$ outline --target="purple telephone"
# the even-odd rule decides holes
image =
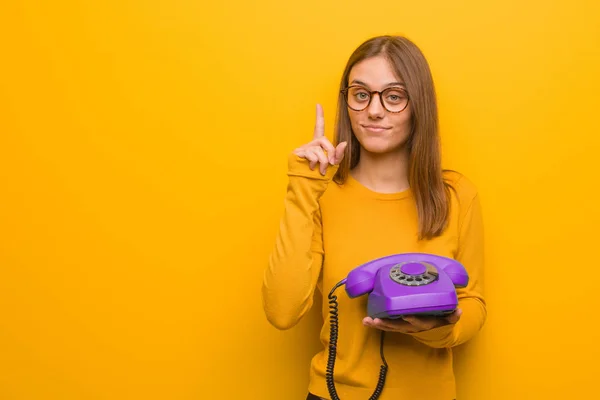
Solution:
[[[404,315],[414,314],[423,315],[444,315],[453,312],[458,304],[455,287],[465,287],[468,283],[468,275],[464,267],[455,260],[441,256],[419,253],[407,253],[388,256],[371,261],[356,268],[348,274],[345,284],[346,292],[350,298],[354,298],[369,293],[367,314],[373,318],[398,318]]]
[[[467,272],[461,263],[451,258],[425,253],[402,253],[379,258],[368,262],[351,270],[347,277],[335,285],[329,295],[331,329],[326,379],[329,392],[332,400],[339,400],[333,379],[338,331],[338,312],[337,297],[333,294],[339,286],[344,285],[348,296],[353,299],[368,293],[367,315],[373,318],[399,318],[404,315],[435,316],[444,316],[453,312],[458,306],[457,288],[466,287],[469,281]],[[383,362],[377,387],[369,399],[374,400],[380,397],[384,385],[388,367],[383,354],[383,340],[385,332],[381,330],[381,357]]]

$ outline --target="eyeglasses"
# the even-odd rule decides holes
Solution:
[[[365,110],[370,104],[374,94],[378,94],[381,104],[388,112],[395,113],[402,112],[407,106],[409,101],[409,97],[407,93],[403,88],[395,87],[391,87],[381,91],[370,91],[362,86],[357,85],[353,85],[340,91],[342,92],[347,104],[352,110],[359,111]]]

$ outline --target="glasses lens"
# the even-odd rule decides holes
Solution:
[[[408,98],[407,93],[403,90],[399,88],[389,88],[384,91],[381,96],[386,109],[391,112],[399,112],[406,108],[408,102]]]
[[[368,103],[369,105],[370,93],[366,89],[359,87],[349,87],[347,94],[347,100],[349,107],[355,110],[361,110],[367,107]]]

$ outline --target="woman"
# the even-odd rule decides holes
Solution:
[[[318,105],[314,139],[290,153],[288,168],[289,183],[283,216],[262,288],[264,310],[269,321],[279,329],[288,329],[296,325],[312,306],[315,287],[324,295],[322,312],[325,316],[320,338],[325,347],[311,361],[308,399],[331,399],[326,378],[330,325],[327,294],[353,268],[376,258],[398,253],[419,252],[451,257],[461,262],[471,278],[466,288],[457,289],[459,308],[447,317],[408,316],[400,319],[372,319],[366,316],[367,296],[351,299],[342,293],[338,295],[339,331],[333,383],[340,400],[368,399],[377,387],[381,363],[380,336],[386,331],[385,342],[382,348],[388,368],[385,385],[379,399],[451,400],[456,397],[451,348],[469,340],[481,330],[486,318],[486,307],[482,292],[483,252],[483,229],[479,198],[475,186],[460,173],[442,170],[435,89],[428,64],[418,47],[405,37],[382,36],[370,39],[358,47],[351,56],[342,77],[335,130],[335,147],[324,135],[323,109]]]

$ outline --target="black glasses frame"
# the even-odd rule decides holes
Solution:
[[[388,90],[397,90],[400,88],[387,88],[382,91],[370,91],[363,86],[359,85],[352,85],[340,91],[340,93],[343,94],[344,99],[348,107],[355,111],[362,111],[369,107],[374,96],[374,93],[378,95],[380,102],[383,108],[387,111],[391,113],[400,113],[406,109],[410,101],[410,97],[406,91],[402,88],[399,89],[406,94],[407,100],[406,104],[401,110],[397,111],[392,111],[387,108],[384,103],[382,93]],[[348,91],[354,87],[359,87],[365,89],[369,94],[369,100],[365,107],[361,109],[356,109],[351,106],[348,101]]]

